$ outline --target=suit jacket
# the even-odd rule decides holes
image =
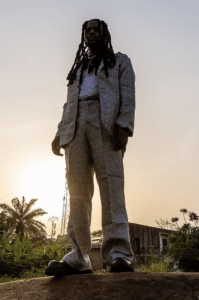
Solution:
[[[103,70],[104,64],[102,60],[97,73],[97,81],[99,89],[100,100],[101,120],[107,130],[112,137],[114,136],[114,130],[116,124],[123,128],[128,132],[128,136],[132,136],[134,127],[135,103],[135,74],[133,70],[130,58],[125,54],[119,52],[115,54],[116,59],[116,63],[114,67],[109,69],[108,70],[109,77],[107,79],[104,69]],[[78,69],[76,78],[71,85],[68,86],[67,101],[64,105],[62,119],[58,126],[58,130],[56,136],[60,136],[60,146],[70,143],[74,136],[78,104],[79,87],[80,69]]]

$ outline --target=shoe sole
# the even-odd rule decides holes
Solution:
[[[110,273],[126,272],[134,272],[134,268],[133,270],[132,266],[121,265],[117,264],[119,265],[116,265],[110,268]]]
[[[45,271],[45,274],[49,276],[54,276],[59,277],[71,275],[83,274],[87,274],[92,273],[92,270],[83,271],[73,270],[75,271],[61,270],[58,268],[53,267],[51,268],[52,267],[47,267]]]

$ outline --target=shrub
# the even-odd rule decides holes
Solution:
[[[178,230],[169,236],[168,239],[170,245],[166,247],[163,248],[162,254],[163,258],[164,256],[170,258],[170,265],[175,264],[177,264],[177,269],[186,272],[199,272],[199,227],[193,227],[192,228],[190,224],[184,224],[183,227]]]
[[[28,240],[26,234],[20,242],[20,235],[13,236],[12,233],[13,230],[6,235],[6,233],[3,234],[0,249],[0,274],[3,275],[8,274],[6,275],[11,275],[19,277],[26,271],[44,267],[49,261],[54,259],[57,260],[61,260],[64,255],[68,252],[67,245],[58,246],[59,240],[60,238],[57,239],[55,243],[50,243],[47,245],[41,244],[41,241],[36,242],[33,247],[30,240]]]

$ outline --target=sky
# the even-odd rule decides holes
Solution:
[[[129,140],[124,159],[126,205],[129,222],[158,227],[156,220],[178,217],[183,225],[183,216],[179,209],[186,208],[199,214],[199,101],[199,56],[199,1],[181,0],[103,0],[99,1],[83,0],[0,0],[1,7],[0,16],[0,146],[0,202],[10,204],[13,198],[25,196],[27,202],[34,198],[38,199],[35,208],[41,208],[49,214],[38,219],[45,223],[49,235],[51,230],[51,222],[47,220],[53,216],[57,217],[57,235],[60,231],[65,185],[65,159],[54,155],[51,150],[51,143],[57,131],[57,126],[61,119],[63,106],[66,100],[67,90],[67,75],[73,63],[81,38],[81,28],[84,21],[94,18],[102,19],[108,24],[115,53],[119,51],[126,54],[130,57],[136,76],[136,107],[134,136]],[[95,193],[93,199],[93,206],[91,231],[101,229],[101,208],[99,191],[95,178]]]

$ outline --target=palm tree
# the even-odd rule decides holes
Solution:
[[[20,234],[20,239],[22,239],[26,233],[28,237],[29,236],[31,235],[39,237],[44,237],[46,234],[44,227],[47,227],[41,222],[33,219],[36,217],[41,216],[47,213],[40,208],[31,211],[32,206],[33,206],[38,199],[31,199],[29,203],[26,203],[25,198],[26,197],[22,197],[22,201],[21,201],[17,198],[12,199],[11,202],[14,208],[4,203],[0,204],[0,208],[2,208],[7,218],[12,218],[16,234]]]

